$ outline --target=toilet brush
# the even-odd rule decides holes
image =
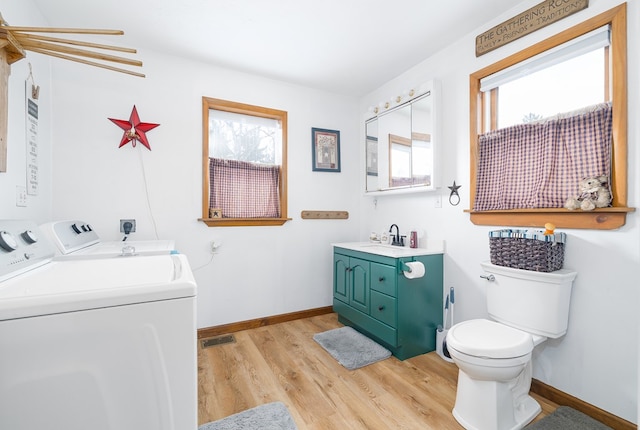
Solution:
[[[449,302],[449,294],[447,294],[445,302],[445,312],[443,322],[443,326],[445,330],[448,329],[448,322]]]
[[[452,362],[451,358],[446,347],[446,338],[448,331],[448,324],[449,298],[448,294],[445,301],[445,311],[443,321],[443,325],[438,324],[436,334],[436,352],[444,361]]]
[[[448,296],[450,298],[451,308],[451,328],[454,324],[454,308],[455,298],[454,291],[454,287],[450,287],[450,292]]]

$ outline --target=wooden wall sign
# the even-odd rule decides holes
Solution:
[[[588,7],[588,0],[546,0],[541,3],[477,36],[476,39],[476,57],[483,55],[522,37],[569,16]]]

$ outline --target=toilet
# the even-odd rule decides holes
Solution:
[[[486,274],[481,276],[487,280],[487,308],[490,319],[474,319],[455,324],[449,331],[446,338],[446,344],[452,359],[459,369],[458,383],[453,416],[466,430],[520,430],[541,412],[541,406],[529,395],[532,373],[531,357],[533,348],[549,338],[558,338],[564,335],[567,329],[571,289],[577,272],[565,269],[547,273],[516,269],[484,262],[480,264]]]

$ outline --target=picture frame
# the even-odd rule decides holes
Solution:
[[[340,157],[340,131],[318,128],[313,127],[312,130],[312,171],[337,172],[341,172]]]

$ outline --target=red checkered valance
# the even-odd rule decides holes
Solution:
[[[536,123],[520,124],[487,133],[479,137],[476,196],[473,210],[478,211],[515,209],[522,208],[562,208],[568,197],[577,195],[579,181],[586,177],[605,175],[609,179],[611,174],[612,122],[612,108],[610,103],[604,103],[584,110],[574,115],[562,115]]]
[[[266,165],[234,160],[227,160],[215,158],[210,158],[209,172],[210,178],[210,208],[221,208],[223,218],[280,218],[280,198],[279,193],[280,165]]]

